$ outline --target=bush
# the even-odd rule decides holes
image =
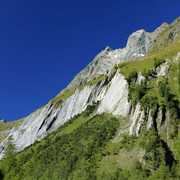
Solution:
[[[92,113],[94,113],[92,112],[96,109],[97,105],[96,103],[91,104],[93,105],[89,105],[85,108],[87,109],[83,112],[83,117],[87,117]]]
[[[165,93],[167,89],[167,86],[168,82],[166,78],[164,81],[160,81],[158,85],[159,89],[159,93],[161,97],[164,97],[165,95]]]
[[[142,71],[142,76],[143,76],[147,79],[149,78],[147,77],[153,76],[155,73],[154,69],[147,69],[149,70],[144,69],[143,73]]]
[[[134,82],[132,81],[136,82],[138,75],[137,71],[133,70],[126,79],[129,85],[132,83],[130,82]]]
[[[128,135],[124,135],[121,141],[122,147],[129,151],[130,150],[132,150],[134,146],[135,140],[136,142],[137,137],[133,135],[132,136]]]
[[[117,66],[120,68],[122,68],[126,66],[126,63],[122,63]]]
[[[165,60],[164,59],[160,59],[154,58],[154,67],[156,68],[160,66],[161,64],[165,62]]]

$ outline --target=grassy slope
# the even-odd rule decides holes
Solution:
[[[148,54],[144,57],[135,61],[124,63],[119,65],[120,69],[120,73],[121,73],[126,77],[133,71],[142,72],[146,69],[153,69],[154,67],[154,60],[155,58],[160,59],[167,59],[171,61],[167,63],[170,66],[168,83],[170,83],[168,85],[171,91],[171,93],[177,96],[179,101],[180,101],[179,84],[179,78],[180,74],[179,70],[178,63],[173,61],[173,57],[177,56],[177,53],[180,52],[180,39],[178,39],[172,44],[158,51],[151,53]],[[159,79],[152,79],[154,80],[150,81],[149,88],[150,89],[149,93],[152,94],[154,93],[158,94],[158,90],[157,81]]]
[[[180,51],[180,39],[179,39],[174,42],[174,43],[170,45],[165,47],[166,48],[161,49],[158,51],[151,53],[150,53],[143,57],[135,61],[127,62],[128,63],[123,63],[124,65],[121,69],[120,67],[121,71],[120,72],[126,77],[134,70],[138,71],[136,72],[141,72],[145,69],[149,68],[153,68],[154,66],[154,58],[161,59],[168,59],[172,60],[172,58],[178,54],[176,53]],[[121,63],[120,65],[122,66]]]

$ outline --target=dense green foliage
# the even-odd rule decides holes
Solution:
[[[5,175],[5,179],[12,179],[16,176],[19,176],[19,178],[23,178],[38,179],[38,178],[45,179],[75,179],[76,177],[83,178],[92,179],[97,176],[95,171],[97,162],[101,160],[104,155],[103,150],[108,142],[115,134],[119,126],[119,122],[116,118],[111,116],[107,114],[103,114],[99,115],[95,115],[94,117],[83,123],[73,131],[71,133],[58,135],[58,133],[62,132],[64,128],[69,127],[65,124],[56,131],[47,136],[42,142],[36,142],[22,152],[14,156],[10,158],[9,156],[11,151],[7,150],[6,153],[9,155],[5,157],[1,166],[3,170]],[[95,105],[89,106],[82,116],[86,116],[91,114],[94,109]],[[68,123],[68,125],[72,123],[80,116],[76,116],[75,118]],[[6,163],[6,167],[2,165]],[[13,160],[13,167],[12,165]]]
[[[145,68],[142,74],[145,78],[139,83],[135,82],[137,81],[137,73],[134,69],[127,78],[127,80],[129,85],[128,90],[129,88],[129,92],[128,95],[129,101],[132,100],[134,107],[139,103],[145,112],[151,109],[152,116],[156,119],[157,113],[160,110],[162,110],[164,119],[166,115],[166,112],[170,112],[169,113],[171,120],[171,124],[173,124],[174,128],[173,132],[171,134],[171,138],[177,136],[180,122],[180,95],[178,90],[180,85],[178,84],[180,83],[173,84],[174,79],[177,79],[177,82],[179,77],[175,77],[179,75],[179,64],[171,63],[170,65],[169,72],[170,76],[167,78],[168,77],[157,78],[155,69],[161,65],[164,61],[165,60],[162,60],[154,59],[154,68],[146,70]]]
[[[160,66],[161,64],[165,62],[165,60],[164,59],[160,59],[154,58],[154,67],[156,68]]]
[[[9,138],[6,150],[4,157],[4,158],[1,165],[3,170],[3,173],[6,174],[7,174],[7,178],[9,179],[10,178],[12,174],[14,174],[17,169],[16,166],[15,151],[15,147],[13,143],[11,138]],[[13,169],[13,171],[10,170]]]

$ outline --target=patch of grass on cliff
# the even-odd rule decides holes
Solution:
[[[75,89],[80,89],[84,88],[84,87],[89,85],[90,86],[98,83],[105,80],[107,77],[107,75],[103,75],[99,77],[94,79],[95,80],[90,81],[87,83],[81,86],[80,86],[77,88]]]
[[[176,53],[180,51],[180,39],[178,39],[172,44],[158,51],[151,53],[149,53],[145,56],[135,61],[134,61],[123,63],[123,67],[122,64],[120,64],[118,66],[120,69],[120,73],[126,77],[133,71],[142,72],[145,70],[143,69],[153,68],[154,66],[154,59],[168,59],[172,60],[172,58],[178,54]]]
[[[86,84],[89,85],[97,84],[97,83],[102,81],[106,79],[107,77],[107,75],[104,75],[100,76],[100,77],[93,80]]]
[[[63,100],[73,95],[76,90],[77,89],[72,89],[74,90],[71,90],[62,94],[59,94],[49,102],[51,102],[51,104],[56,104],[56,108],[58,108],[63,104]]]
[[[85,85],[80,86],[77,88],[69,91],[62,94],[59,94],[49,102],[51,102],[51,104],[56,104],[56,108],[59,108],[63,103],[64,99],[65,99],[73,95],[77,89],[81,89],[84,88],[84,87],[89,85],[90,86],[98,83],[106,79],[107,77],[107,75],[104,75],[100,76],[100,77],[88,82],[89,83],[83,84]]]

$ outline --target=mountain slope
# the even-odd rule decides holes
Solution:
[[[9,136],[0,144],[1,158],[11,136],[19,153],[14,157],[15,164],[9,169],[4,168],[7,158],[1,164],[4,170],[6,179],[14,178],[16,176],[23,179],[59,179],[104,179],[175,179],[180,177],[180,167],[179,163],[180,157],[180,132],[179,134],[180,110],[180,39],[178,38],[157,51],[147,52],[151,45],[149,36],[156,37],[155,33],[150,35],[141,29],[130,36],[130,44],[123,50],[117,50],[113,51],[108,47],[98,56],[101,60],[110,57],[116,62],[118,61],[120,56],[124,58],[121,64],[114,64],[114,66],[108,73],[88,82],[84,81],[81,86],[76,87],[76,85],[70,90],[59,94],[45,106],[25,118],[18,130],[12,130]],[[113,53],[122,51],[126,52],[127,47],[130,48],[124,57],[123,54],[113,57]],[[138,55],[134,52],[138,53],[140,58],[134,61],[126,62],[125,57],[132,61]],[[144,42],[137,47],[142,36]],[[179,27],[177,22],[173,29]],[[162,24],[163,29],[168,25]],[[160,28],[155,32],[161,32]],[[104,65],[101,64],[105,71]],[[135,47],[131,46],[134,43]]]
[[[79,73],[65,89],[60,92],[61,94],[68,91],[73,89],[88,82],[88,81],[92,81],[93,79],[105,74],[112,69],[115,64],[117,64],[128,61],[132,61],[137,59],[145,55],[148,51],[151,45],[151,44],[156,38],[168,25],[167,23],[163,23],[162,25],[153,32],[151,33],[147,32],[144,30],[139,30],[130,35],[128,39],[127,44],[125,48],[121,49],[112,50],[109,46],[105,48],[102,52],[98,54],[88,66]]]

